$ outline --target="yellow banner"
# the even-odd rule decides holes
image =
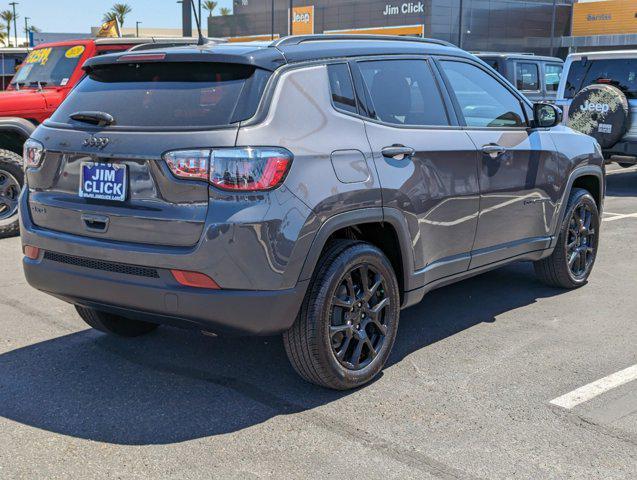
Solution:
[[[303,35],[314,34],[314,6],[305,6],[301,7],[294,7],[292,10],[292,35]]]
[[[112,20],[102,24],[102,25],[96,36],[99,38],[106,37],[121,37],[119,26],[117,20]]]
[[[25,64],[36,64],[45,65],[48,60],[52,50],[52,48],[43,48],[34,50],[29,54],[25,60]]]
[[[637,0],[609,0],[603,1],[579,3],[575,3],[573,8],[572,36],[604,35],[637,33]]]

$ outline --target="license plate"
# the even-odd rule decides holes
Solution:
[[[79,196],[85,198],[119,201],[124,201],[126,198],[127,188],[127,172],[126,165],[119,164],[88,162],[81,163],[81,171],[79,191]]]

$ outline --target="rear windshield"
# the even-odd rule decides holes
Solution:
[[[565,89],[565,98],[571,99],[582,89],[592,84],[603,83],[614,85],[624,91],[628,98],[637,98],[637,59],[606,59],[594,60],[582,59],[571,64],[569,71]]]
[[[76,123],[68,117],[79,111],[99,111],[113,115],[115,127],[177,127],[182,128],[224,126],[249,118],[255,113],[270,72],[250,66],[224,63],[177,63],[160,62],[156,63],[121,64],[97,66],[78,85],[50,119],[59,123]]]

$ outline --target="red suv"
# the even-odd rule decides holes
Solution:
[[[17,234],[19,228],[17,212],[18,206],[18,196],[23,184],[22,156],[23,144],[39,124],[50,116],[84,75],[81,67],[86,60],[92,57],[109,53],[127,50],[135,46],[146,44],[166,45],[192,43],[193,39],[162,39],[160,44],[151,38],[98,38],[42,44],[31,51],[12,80],[7,90],[0,93],[0,238]]]

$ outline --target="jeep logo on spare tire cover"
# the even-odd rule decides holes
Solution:
[[[578,131],[594,137],[604,149],[613,147],[625,134],[629,126],[629,114],[630,110],[626,96],[621,90],[611,85],[594,84],[582,89],[574,98],[569,109],[569,126]]]

